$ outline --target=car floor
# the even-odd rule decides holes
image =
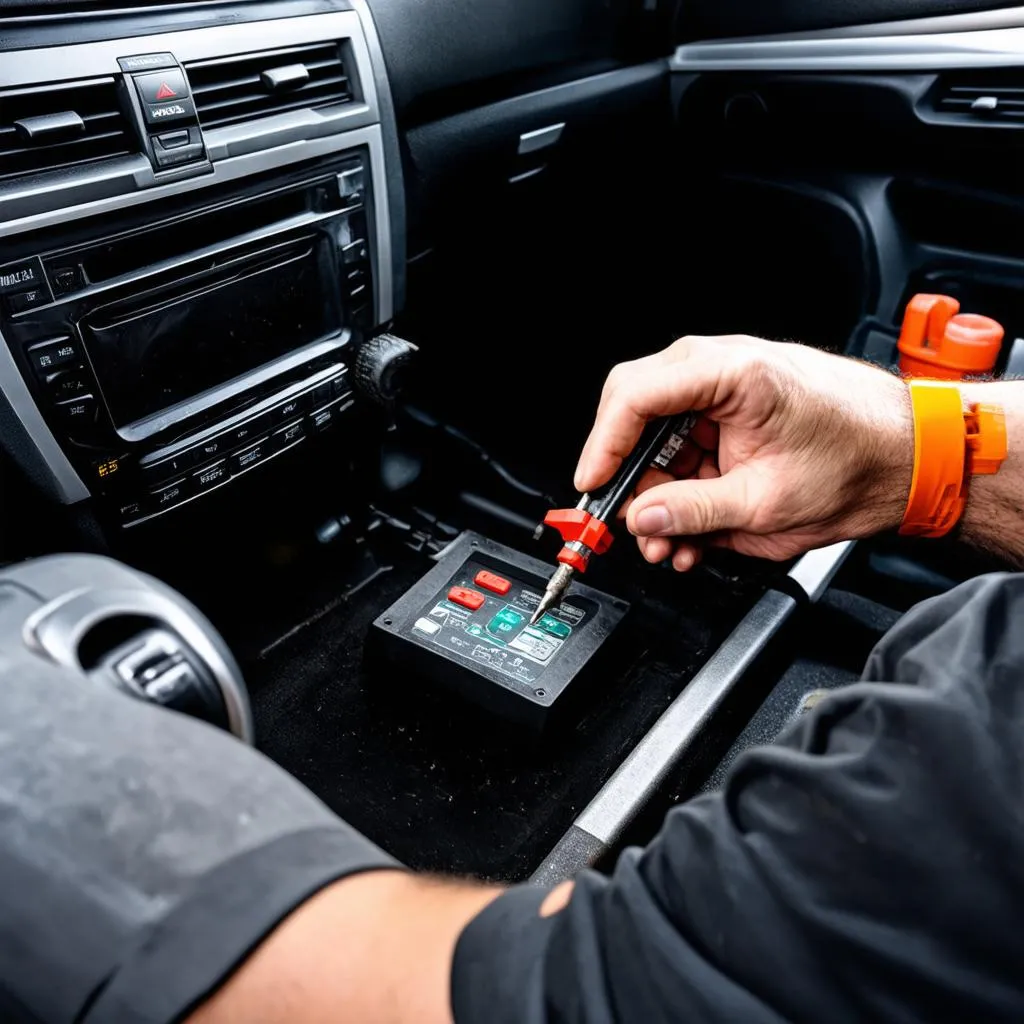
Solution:
[[[619,650],[583,702],[579,717],[541,742],[496,725],[448,694],[367,663],[363,653],[370,623],[426,571],[428,562],[412,560],[392,566],[350,597],[342,582],[295,625],[281,624],[281,635],[239,651],[252,695],[259,748],[303,782],[341,816],[411,867],[513,881],[527,877],[636,742],[682,689],[762,590],[761,586],[705,570],[685,580],[653,570],[625,587],[635,609],[624,627]]]

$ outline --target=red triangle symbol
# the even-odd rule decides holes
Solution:
[[[164,81],[157,90],[155,99],[158,101],[175,98],[178,94]]]

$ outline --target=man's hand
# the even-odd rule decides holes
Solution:
[[[609,480],[637,442],[647,421],[690,410],[701,412],[692,441],[668,473],[650,471],[628,507],[627,524],[648,561],[659,562],[671,557],[675,568],[685,572],[697,563],[706,544],[728,547],[745,554],[783,560],[839,540],[861,538],[900,525],[909,495],[914,459],[913,417],[907,386],[896,377],[869,365],[801,346],[741,337],[706,338],[689,337],[650,357],[616,366],[606,382],[594,427],[581,456],[575,482],[580,491],[591,491]]]

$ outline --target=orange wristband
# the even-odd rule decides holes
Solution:
[[[965,413],[959,387],[954,384],[931,380],[915,380],[910,382],[915,434],[915,460],[910,495],[900,532],[904,535],[939,537],[946,535],[962,517],[966,507],[969,480],[972,475],[989,475],[998,472],[1007,455],[1007,435],[1003,410],[997,406],[974,405]]]

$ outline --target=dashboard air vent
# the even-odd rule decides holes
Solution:
[[[0,180],[130,154],[136,148],[126,120],[119,106],[115,81],[111,78],[75,82],[20,90],[0,91]]]
[[[941,80],[935,100],[935,107],[938,113],[961,116],[965,119],[995,121],[1024,124],[1024,70],[1012,69],[1008,70],[984,71],[946,76]]]
[[[220,127],[292,110],[318,108],[343,103],[352,99],[351,87],[342,58],[341,45],[336,41],[188,63],[186,67],[201,125],[206,129]]]

